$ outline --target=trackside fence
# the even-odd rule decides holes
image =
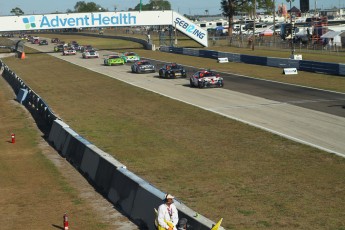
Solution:
[[[23,80],[12,71],[0,60],[0,73],[13,89],[17,96],[17,100],[23,90],[27,91],[27,96],[21,101],[30,111],[34,111],[40,120],[45,122],[49,128],[47,134],[49,143],[79,171],[95,188],[100,193],[105,197],[118,209],[127,216],[142,229],[155,229],[154,223],[155,217],[154,208],[158,208],[166,194],[160,190],[127,169],[127,167],[105,152],[78,134],[54,114],[44,100],[22,81]],[[201,215],[194,215],[197,213],[189,208],[180,201],[175,199],[175,203],[179,211],[179,218],[187,218],[191,229],[202,230],[210,230],[215,223]]]
[[[275,67],[282,68],[297,68],[298,70],[312,72],[328,74],[333,75],[345,76],[345,64],[337,63],[318,62],[314,61],[298,60],[283,58],[267,57],[247,55],[241,54],[222,52],[210,50],[206,50],[186,48],[177,47],[161,46],[160,49],[161,52],[167,52],[207,58],[214,59],[227,57],[230,62],[242,62],[242,63],[259,65]]]

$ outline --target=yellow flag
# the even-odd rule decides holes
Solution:
[[[211,230],[218,230],[222,222],[223,218],[221,218],[217,223],[216,225],[211,228]]]

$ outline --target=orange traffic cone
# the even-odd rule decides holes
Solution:
[[[25,52],[22,52],[21,57],[21,59],[25,59]]]

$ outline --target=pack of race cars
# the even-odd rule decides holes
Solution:
[[[108,55],[105,57],[103,62],[104,66],[110,66],[123,65],[127,63],[131,63],[131,73],[155,73],[156,69],[155,65],[149,60],[145,60],[141,59],[139,55],[134,52],[125,52],[123,53],[116,53]],[[94,58],[100,58],[98,51],[90,45],[79,45],[77,41],[72,41],[68,43],[62,41],[58,38],[52,38],[50,42],[55,44],[54,48],[54,52],[62,52],[62,55],[66,56],[69,55],[76,55],[78,50],[81,54],[81,57],[85,59]],[[190,87],[204,88],[217,87],[223,87],[224,85],[223,78],[217,73],[208,69],[206,70],[200,70],[190,75],[189,80]],[[159,77],[165,79],[187,78],[187,73],[186,69],[182,65],[175,63],[166,63],[157,70]],[[32,44],[47,45],[49,41],[45,40],[41,40],[37,37],[32,37]]]

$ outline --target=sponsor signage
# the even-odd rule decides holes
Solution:
[[[11,31],[34,30],[65,29],[74,28],[103,27],[109,27],[126,26],[130,27],[137,26],[172,25],[185,34],[203,45],[207,47],[207,32],[184,17],[177,13],[172,11],[132,11],[126,12],[120,11],[122,12],[105,12],[83,13],[57,14],[33,15],[9,16],[4,16],[0,17],[0,31]]]
[[[227,57],[219,57],[217,62],[220,63],[228,63],[229,61]]]
[[[175,12],[173,12],[174,21],[173,22],[175,27],[182,32],[188,36],[194,39],[194,40],[207,47],[208,45],[208,36],[207,31],[203,30],[203,29],[192,22],[188,19]]]
[[[295,68],[284,68],[283,73],[286,75],[293,75],[298,74],[297,69]]]

